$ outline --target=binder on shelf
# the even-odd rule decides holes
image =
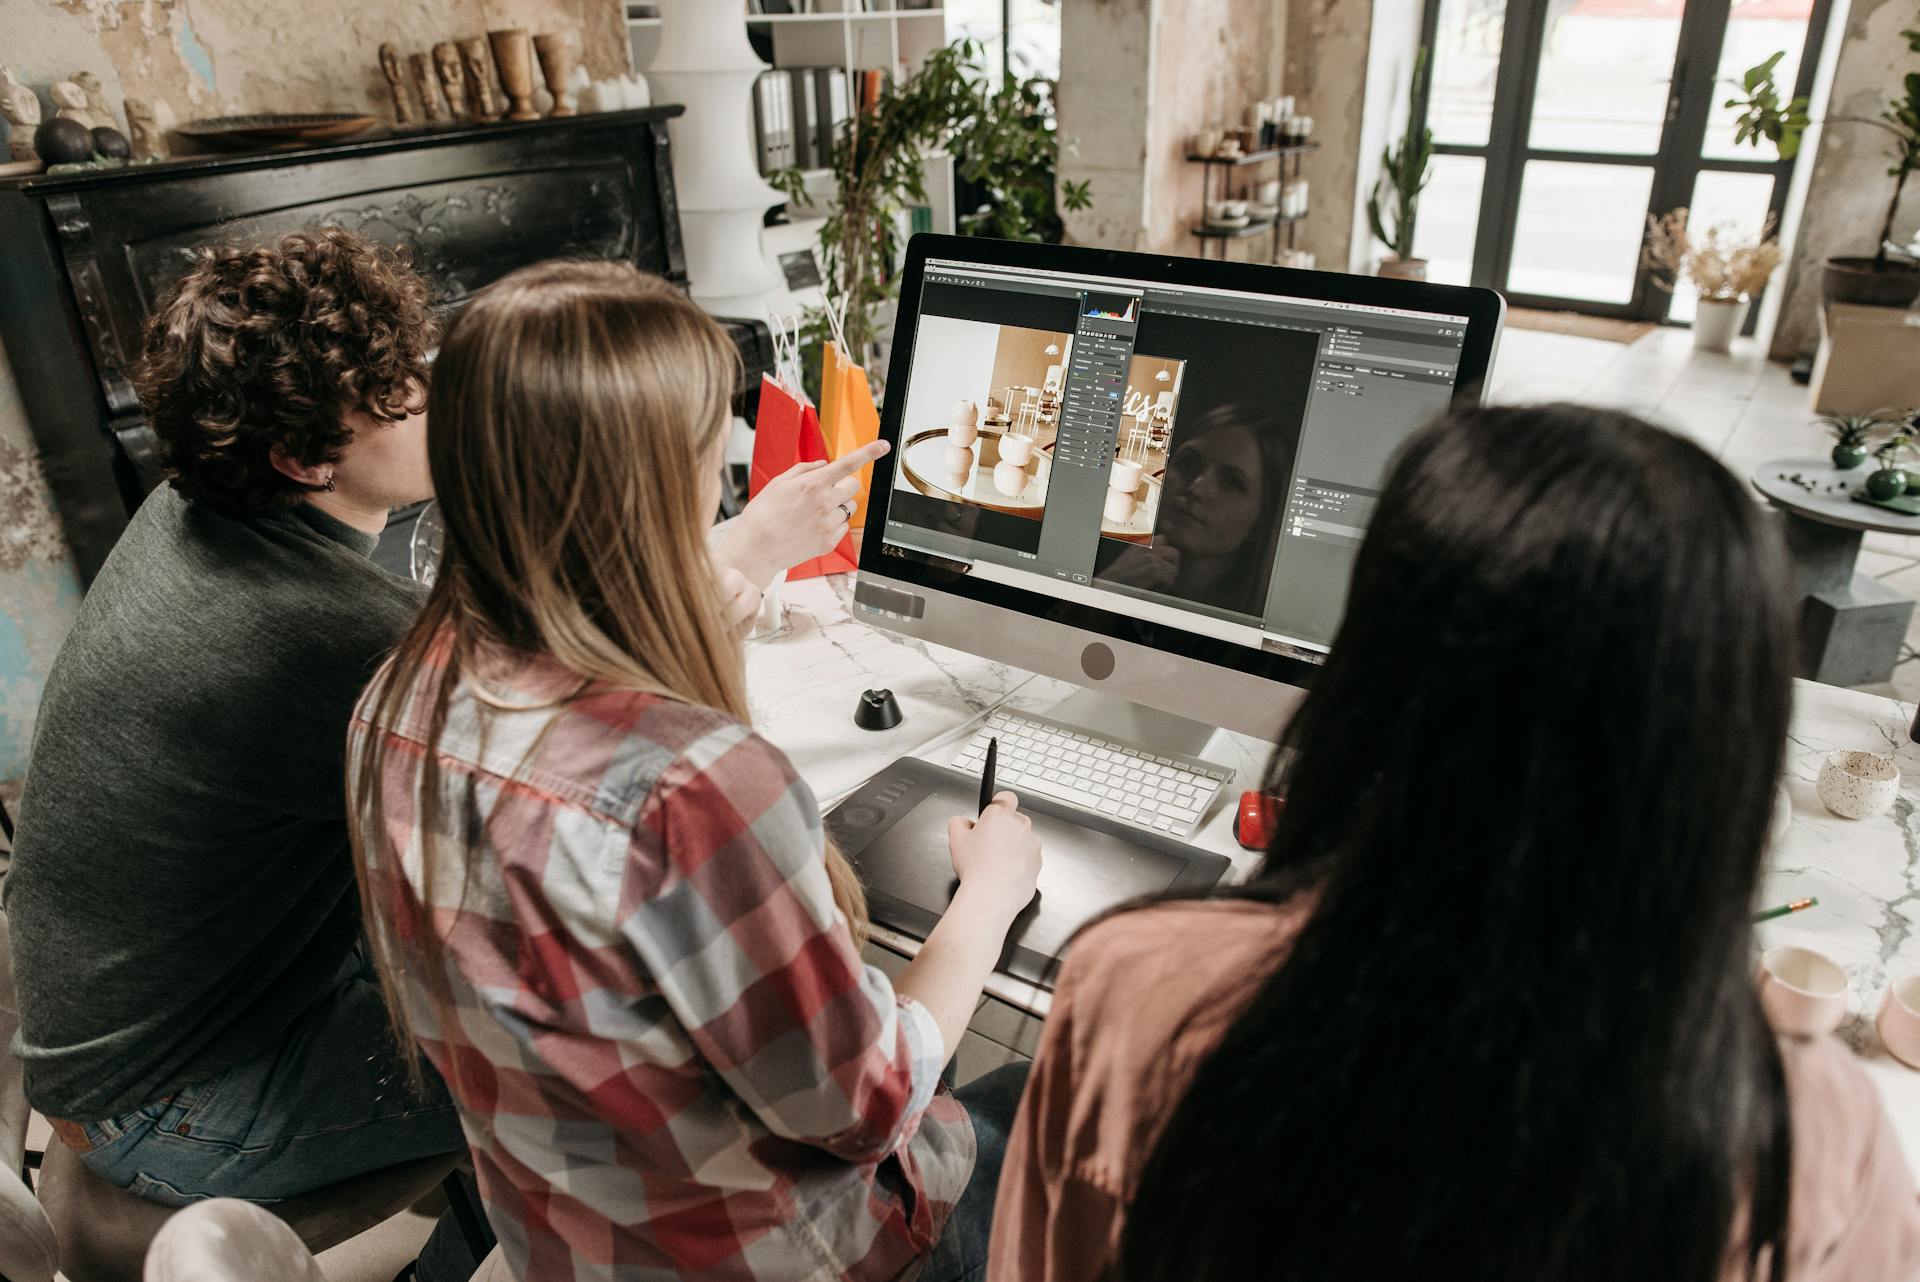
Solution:
[[[819,153],[819,134],[817,124],[817,95],[815,80],[823,69],[810,67],[789,68],[791,87],[791,112],[792,165],[802,169],[813,169],[828,165],[830,153]]]
[[[852,112],[847,74],[841,67],[815,67],[813,78],[815,101],[814,119],[817,131],[815,149],[819,167],[830,167],[834,143]]]
[[[791,77],[786,70],[770,70],[761,74],[755,83],[753,98],[756,141],[760,172],[766,174],[793,165]]]

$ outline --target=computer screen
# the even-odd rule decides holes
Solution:
[[[997,584],[1245,648],[1314,662],[1326,652],[1341,620],[1351,572],[1391,455],[1415,428],[1449,408],[1467,361],[1483,376],[1492,338],[1483,332],[1469,349],[1469,292],[1434,289],[1428,297],[1459,296],[1461,314],[1179,282],[1080,272],[927,256],[919,274],[905,360],[895,353],[888,419],[898,418],[895,455],[877,475],[868,524],[879,523],[882,552],[920,554],[963,566],[973,582]],[[1261,272],[1263,286],[1306,273]]]

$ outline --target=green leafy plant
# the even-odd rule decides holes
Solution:
[[[1056,175],[1062,147],[1071,151],[1072,144],[1059,139],[1055,111],[1056,82],[1039,76],[1005,83],[998,91],[984,95],[968,114],[956,122],[949,145],[956,158],[958,176],[985,189],[985,203],[957,219],[960,233],[1004,239],[1057,243],[1065,232],[1060,212],[1081,210],[1091,206],[1090,183],[1084,180],[1061,182]]]
[[[1873,452],[1873,456],[1883,469],[1887,469],[1900,467],[1906,458],[1913,453],[1913,437],[1904,424],[1896,430],[1878,447]]]
[[[1060,232],[1059,208],[1080,209],[1091,204],[1087,183],[1057,184],[1058,137],[1050,82],[1036,78],[988,90],[978,41],[962,40],[932,53],[911,78],[884,86],[872,108],[854,113],[834,144],[830,159],[836,197],[820,229],[824,290],[829,307],[841,316],[849,352],[871,370],[882,317],[897,294],[896,268],[902,249],[901,215],[909,206],[926,203],[923,168],[925,152],[948,143],[961,158],[957,172],[988,190],[987,204],[960,220],[964,232],[1014,239],[1058,239]],[[810,313],[802,323],[803,354],[809,380],[818,380],[819,348],[829,329],[823,314]],[[804,172],[790,168],[770,175],[770,182],[798,205],[809,201]]]
[[[1401,138],[1382,152],[1382,173],[1367,201],[1367,212],[1372,234],[1402,260],[1412,259],[1419,198],[1431,180],[1433,132],[1419,123],[1429,52],[1424,45],[1416,55],[1406,128]]]
[[[1784,102],[1774,76],[1784,54],[1783,50],[1747,71],[1739,83],[1740,92],[1726,100],[1725,106],[1739,109],[1734,140],[1758,147],[1763,138],[1777,144],[1781,158],[1791,158],[1798,152],[1805,130],[1811,125],[1804,96]],[[1892,142],[1891,164],[1887,172],[1895,181],[1873,258],[1876,270],[1886,268],[1887,250],[1907,179],[1920,167],[1920,72],[1909,72],[1903,77],[1901,91],[1878,117],[1830,116],[1823,123],[1862,124],[1884,132]],[[1920,27],[1901,32],[1911,51],[1920,53]]]
[[[1867,446],[1874,432],[1881,427],[1890,425],[1898,420],[1885,418],[1882,413],[1868,414],[1836,414],[1819,416],[1815,421],[1830,433],[1836,447],[1847,449],[1859,449]]]

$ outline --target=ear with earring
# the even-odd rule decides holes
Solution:
[[[329,474],[324,480],[323,487],[326,492],[331,493],[335,492],[336,486],[333,475]]]

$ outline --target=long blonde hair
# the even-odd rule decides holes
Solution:
[[[729,626],[706,539],[701,471],[725,425],[739,357],[720,327],[670,285],[621,263],[560,261],[533,265],[506,276],[470,301],[449,328],[434,368],[428,403],[428,461],[446,533],[443,561],[425,608],[368,692],[368,731],[349,775],[349,818],[367,936],[403,1047],[415,1031],[399,986],[403,968],[423,980],[442,1024],[452,1003],[441,932],[432,919],[435,880],[451,873],[469,884],[468,848],[453,848],[451,868],[434,846],[447,813],[435,753],[455,687],[501,650],[547,658],[579,681],[574,694],[607,689],[652,692],[749,720],[741,649]],[[403,853],[387,830],[384,780],[396,750],[415,783],[413,828],[421,844],[420,930],[402,929]],[[829,842],[825,852],[835,901],[859,941],[867,929],[864,895],[844,857]],[[390,735],[413,708],[425,711],[428,752],[397,750]],[[445,658],[429,688],[416,689],[427,670]]]

